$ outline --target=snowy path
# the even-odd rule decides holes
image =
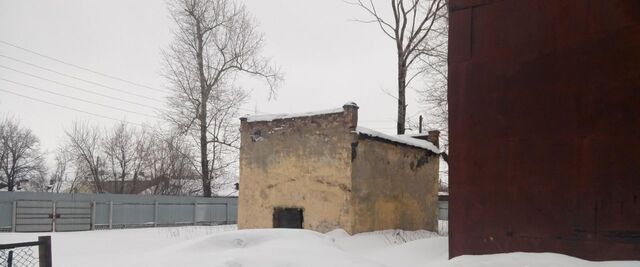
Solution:
[[[387,231],[361,234],[350,236],[345,231],[337,230],[325,235],[305,230],[262,229],[236,231],[234,226],[191,226],[193,227],[156,228],[60,233],[45,233],[52,234],[54,265],[59,267],[112,266],[206,266],[237,267],[293,267],[297,266],[324,267],[330,266],[353,267],[363,267],[446,266],[450,267],[491,266],[533,266],[566,266],[571,267],[588,266],[640,267],[640,262],[589,262],[562,255],[549,253],[515,253],[480,256],[464,256],[448,261],[447,239],[426,231],[409,232],[397,231]],[[5,243],[34,240],[39,234],[0,233],[0,243]]]

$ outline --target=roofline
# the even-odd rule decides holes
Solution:
[[[365,138],[377,140],[387,143],[417,148],[419,149],[426,150],[435,155],[439,155],[442,153],[437,145],[429,141],[411,137],[401,137],[389,135],[382,133],[381,132],[363,127],[357,127],[359,128],[352,132]],[[415,142],[426,142],[434,148],[420,146],[419,144],[415,144],[407,143],[412,141]],[[405,141],[401,140],[404,138],[408,139]]]
[[[427,151],[430,153],[434,155],[439,155],[440,153],[435,152],[430,149],[416,146],[405,143],[387,139],[385,138],[374,136],[368,135],[364,133],[355,132],[358,136],[362,137],[365,139],[370,139],[386,143],[408,147],[414,148]],[[434,144],[428,141],[426,141],[432,144]]]

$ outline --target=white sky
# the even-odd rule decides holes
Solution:
[[[141,113],[155,114],[151,108],[94,95],[12,71],[7,67],[79,88],[162,109],[165,84],[159,72],[162,66],[161,49],[166,48],[172,38],[171,23],[165,2],[161,0],[106,0],[98,1],[76,0],[0,0],[0,41],[5,41],[71,63],[158,89],[153,90],[114,80],[68,66],[0,43],[0,115],[12,115],[17,117],[39,137],[45,151],[53,151],[64,135],[63,129],[70,126],[74,119],[96,122],[106,127],[111,125],[113,121],[60,108],[31,100],[2,91],[6,90],[52,103],[132,122],[146,122],[153,125],[154,118],[120,111],[65,98],[3,80],[9,80],[75,97]],[[295,113],[334,108],[352,100],[360,106],[360,125],[389,133],[395,133],[396,101],[381,90],[396,92],[395,45],[373,24],[365,24],[349,21],[354,18],[367,18],[362,11],[339,0],[245,0],[246,6],[259,22],[259,29],[265,36],[266,45],[263,54],[269,57],[282,68],[286,80],[280,88],[276,99],[268,100],[266,85],[247,81],[252,91],[251,99],[243,108],[264,113]],[[6,56],[130,93],[147,96],[143,98],[63,76],[12,60]],[[408,94],[408,115],[416,121],[419,108],[415,92],[411,90]]]

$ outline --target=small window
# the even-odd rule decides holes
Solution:
[[[273,217],[273,228],[292,228],[303,229],[303,209],[299,208],[274,208]]]

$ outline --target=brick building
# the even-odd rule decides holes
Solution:
[[[275,227],[302,228],[325,232],[338,228],[354,233],[385,229],[437,230],[437,201],[439,154],[437,146],[438,132],[431,132],[428,137],[431,142],[407,136],[391,136],[358,126],[358,107],[352,102],[339,109],[306,114],[253,116],[241,119],[240,182],[238,221],[238,228],[268,228]]]

